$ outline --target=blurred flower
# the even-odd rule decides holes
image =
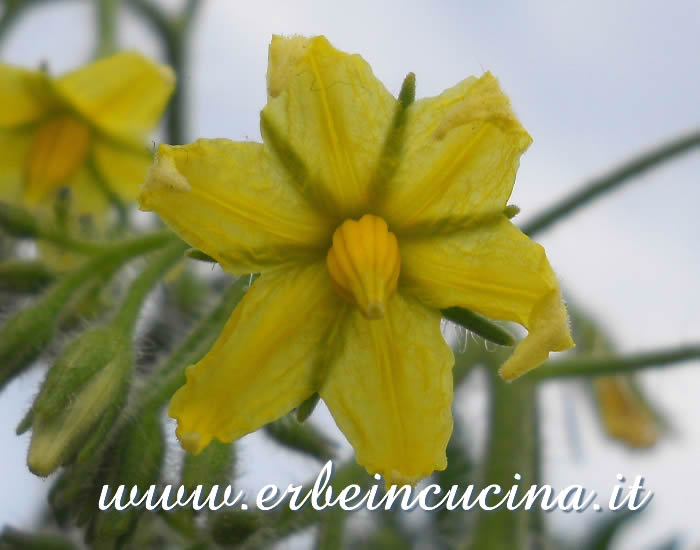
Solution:
[[[390,483],[412,483],[446,466],[445,450],[452,428],[451,408],[453,356],[440,331],[441,308],[463,306],[493,318],[518,322],[530,330],[500,371],[510,381],[544,361],[550,351],[573,347],[558,284],[542,248],[528,239],[504,215],[520,156],[531,143],[492,74],[466,80],[436,97],[412,102],[413,75],[408,76],[398,101],[380,84],[363,58],[335,50],[324,37],[274,37],[269,52],[268,103],[261,115],[264,144],[203,139],[185,147],[161,146],[140,196],[141,207],[157,211],[187,242],[207,253],[233,274],[261,272],[206,357],[187,370],[187,384],[174,395],[169,411],[178,421],[177,435],[185,449],[198,454],[213,438],[230,442],[281,416],[318,391],[356,452],[358,462]]]
[[[658,440],[660,436],[660,427],[653,410],[634,389],[627,378],[621,376],[597,377],[593,382],[595,393],[598,403],[599,412],[603,426],[609,436],[636,448],[647,448],[653,446]]]
[[[148,134],[158,122],[174,86],[174,74],[169,68],[154,63],[138,53],[124,52],[100,60],[63,76],[52,78],[42,71],[31,71],[0,63],[0,200],[33,204],[53,201],[59,188],[70,187],[73,214],[100,211],[107,203],[106,188],[127,200],[134,200],[152,157],[145,143]]]

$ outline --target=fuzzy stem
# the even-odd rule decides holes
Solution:
[[[110,55],[115,52],[117,48],[116,39],[116,30],[117,12],[118,4],[117,0],[98,0],[95,6],[96,10],[97,31],[98,43],[96,48],[95,57],[100,58]]]
[[[558,203],[546,209],[522,227],[522,231],[530,236],[547,228],[556,222],[595,199],[612,190],[617,188],[632,178],[652,168],[700,145],[700,130],[696,130],[688,134],[669,141],[659,146],[647,153],[643,154],[620,166],[608,174],[584,184],[581,189],[566,197]]]
[[[490,504],[500,501],[512,485],[528,486],[536,483],[538,450],[534,385],[523,379],[511,384],[504,383],[493,369],[488,369],[490,385],[490,429],[484,465],[482,487],[492,484],[500,486],[503,492],[491,498]],[[466,548],[470,550],[524,550],[528,548],[529,532],[533,523],[532,512],[521,510],[511,511],[504,506],[495,511],[479,511],[473,534]],[[516,481],[513,476],[517,473],[522,476],[521,482]]]
[[[578,356],[557,360],[551,360],[527,375],[528,379],[534,381],[545,381],[557,378],[572,377],[587,377],[617,374],[634,371],[645,368],[671,366],[686,361],[700,359],[700,344],[684,346],[638,353],[621,356],[617,355],[609,355],[592,357]]]
[[[127,333],[131,334],[136,323],[144,301],[154,285],[170,270],[177,261],[182,259],[187,245],[180,241],[171,244],[159,253],[131,285],[119,311],[113,322],[117,326]]]

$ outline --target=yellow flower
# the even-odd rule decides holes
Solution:
[[[234,274],[261,273],[231,317],[214,347],[199,363],[187,368],[187,383],[174,395],[168,413],[178,420],[177,436],[188,451],[198,453],[213,439],[232,441],[287,413],[317,391],[354,448],[358,462],[390,483],[414,482],[446,466],[445,448],[452,430],[451,405],[453,356],[440,331],[441,308],[459,306],[524,325],[530,332],[500,371],[510,381],[544,361],[550,352],[573,346],[559,287],[542,248],[520,232],[503,213],[513,185],[519,157],[531,142],[491,74],[469,78],[439,96],[409,103],[410,78],[398,102],[374,76],[364,59],[335,50],[324,37],[274,37],[269,52],[268,102],[260,117],[264,143],[201,140],[184,147],[161,146],[140,195],[141,208],[154,210],[190,244],[208,253]]]
[[[52,200],[57,190],[65,186],[71,189],[73,214],[98,211],[107,204],[105,186],[126,200],[134,200],[153,157],[144,143],[148,134],[158,122],[174,86],[174,73],[167,67],[158,65],[137,53],[124,51],[57,78],[51,78],[46,73],[0,64],[0,200],[38,204]]]

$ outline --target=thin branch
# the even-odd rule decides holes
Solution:
[[[531,380],[544,381],[557,378],[572,377],[586,377],[618,374],[648,368],[671,366],[687,361],[700,359],[700,344],[695,344],[667,349],[644,352],[621,356],[613,355],[594,357],[579,356],[558,360],[549,361],[539,368],[532,371],[526,376]]]
[[[582,188],[542,212],[522,228],[523,233],[531,236],[556,222],[595,199],[612,190],[636,176],[691,149],[700,145],[700,130],[695,130],[688,134],[667,142],[647,153],[643,154],[620,166],[608,174],[584,184]]]

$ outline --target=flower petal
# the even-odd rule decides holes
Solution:
[[[518,322],[529,330],[528,336],[520,343],[511,357],[501,369],[503,378],[512,379],[537,366],[546,359],[550,351],[561,351],[573,347],[569,329],[566,309],[562,301],[558,283],[542,247],[528,238],[503,216],[488,223],[479,225],[470,230],[457,232],[450,235],[400,241],[402,268],[400,287],[404,292],[412,294],[428,305],[442,309],[453,306],[465,307],[492,318]]]
[[[46,75],[39,71],[31,71],[16,67],[0,64],[0,128],[6,129],[37,121],[50,111],[55,105],[55,101],[52,97]]]
[[[96,139],[92,147],[93,160],[100,175],[113,191],[126,201],[135,201],[138,197],[140,187],[145,181],[147,172],[153,161],[153,155],[144,147],[136,148],[123,145],[110,140],[102,139]]]
[[[251,287],[232,315],[210,352],[198,363],[186,369],[187,382],[172,398],[168,414],[178,420],[177,435],[185,449],[197,454],[214,438],[224,442],[230,442],[289,412],[315,391],[319,383],[327,347],[323,344],[341,305],[332,288],[324,263],[318,262],[309,266],[280,270],[262,275]]]
[[[368,189],[397,104],[396,100],[374,76],[368,64],[359,55],[350,55],[333,48],[324,37],[305,38],[299,37],[288,38],[274,36],[270,47],[268,77],[268,103],[260,116],[265,143],[272,147],[285,165],[293,172],[298,184],[322,203],[323,208],[333,211],[341,219],[360,216],[368,198]]]
[[[140,200],[142,209],[153,210],[190,244],[215,258],[229,271],[240,274],[263,271],[292,260],[324,255],[329,247],[333,225],[314,212],[288,181],[285,173],[261,144],[217,139],[199,141],[186,146],[160,146],[153,166],[141,191]]]
[[[437,469],[442,471],[446,466],[445,450],[452,430],[451,403],[453,354],[440,333],[440,313],[397,293],[388,304],[387,314],[383,319],[369,321],[354,307],[340,333],[344,341],[342,351],[331,365],[326,381],[319,391],[338,425],[355,449],[357,461],[366,467],[369,472],[382,474],[388,484],[415,483]]]
[[[22,201],[24,182],[24,174],[27,157],[31,148],[34,133],[30,128],[22,131],[8,131],[0,130],[0,200],[16,203]]]
[[[126,141],[141,143],[157,123],[174,88],[175,78],[173,71],[169,67],[157,64],[137,52],[122,52],[100,60],[57,79],[53,82],[54,88],[60,97],[96,126],[113,137]]]
[[[501,91],[496,80],[489,72],[478,79],[471,77],[438,96],[417,101],[407,108],[403,152],[400,163],[390,185],[383,215],[396,235],[424,226],[453,221],[459,223],[502,212],[511,193],[520,156],[532,141],[513,113],[508,99]]]

